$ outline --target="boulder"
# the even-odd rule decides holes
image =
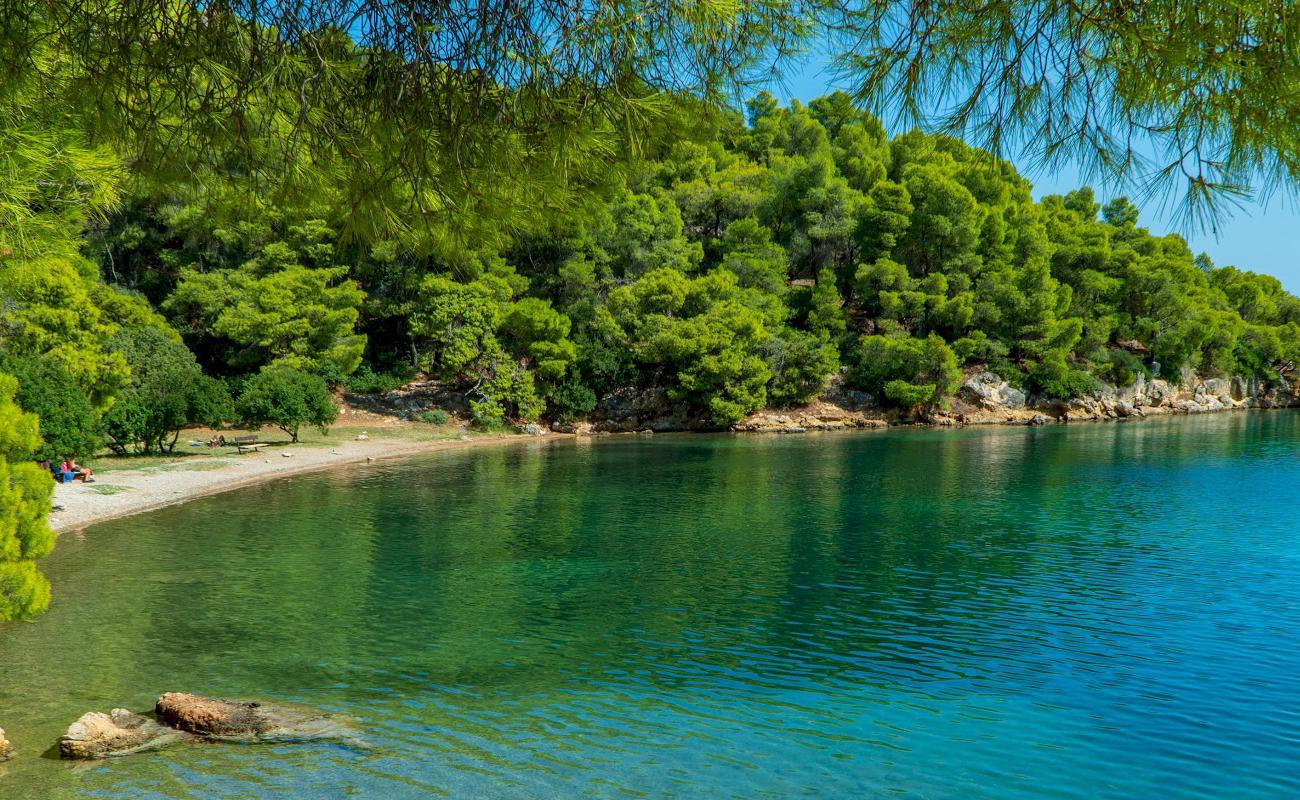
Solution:
[[[1244,401],[1250,396],[1256,393],[1253,386],[1240,376],[1234,376],[1231,380],[1229,395],[1234,401]]]
[[[6,738],[4,730],[0,728],[0,762],[4,761],[12,757],[14,750],[12,743]]]
[[[536,423],[528,423],[523,426],[522,431],[524,434],[532,436],[544,436],[547,432],[544,428]]]
[[[649,428],[660,432],[698,430],[720,430],[719,426],[708,417],[693,409],[686,403],[673,401],[662,388],[635,389],[630,387],[616,390],[603,398],[590,416],[596,430],[603,432],[639,432]]]
[[[186,733],[166,727],[146,717],[118,708],[107,714],[100,712],[89,712],[70,725],[59,743],[60,756],[66,759],[96,759],[119,756],[157,748],[178,741],[194,737]]]
[[[1027,399],[1025,393],[1011,386],[995,373],[989,372],[980,372],[972,375],[964,381],[958,393],[964,399],[990,409],[1019,409],[1025,406]]]
[[[155,712],[164,722],[180,730],[203,735],[228,735],[232,736],[255,735],[267,727],[266,719],[258,703],[246,702],[236,702],[207,698],[186,693],[176,693],[168,692],[159,697],[156,703]]]
[[[1197,392],[1216,397],[1231,394],[1231,380],[1224,378],[1210,378],[1203,380],[1197,388]]]
[[[253,702],[231,701],[175,692],[162,694],[156,702],[155,712],[160,719],[179,730],[214,739],[249,741],[300,741],[323,739],[355,740],[354,731],[327,717],[302,710]]]
[[[594,426],[588,422],[562,421],[564,422],[552,422],[551,429],[556,432],[584,436],[590,436],[595,433]]]

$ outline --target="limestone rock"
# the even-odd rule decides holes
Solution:
[[[705,414],[683,402],[673,401],[662,388],[637,389],[628,387],[612,392],[601,400],[591,417],[597,431],[608,432],[638,432],[648,429],[658,432],[720,430],[719,426]]]
[[[882,419],[867,416],[863,411],[849,410],[823,400],[814,402],[804,407],[779,411],[764,410],[750,415],[733,426],[733,430],[747,432],[784,433],[803,433],[811,430],[824,431],[887,427],[888,423]]]
[[[1011,386],[995,373],[989,372],[980,372],[972,375],[964,381],[959,391],[960,397],[989,409],[1019,409],[1025,406],[1027,399],[1025,393]]]
[[[193,737],[186,733],[168,728],[146,717],[118,708],[107,714],[100,712],[88,712],[70,726],[59,742],[60,756],[66,759],[96,759],[119,756],[157,748],[174,742]]]
[[[214,739],[249,741],[303,741],[319,739],[355,740],[355,733],[347,727],[325,716],[287,707],[204,697],[187,693],[165,693],[156,700],[155,712],[160,719],[179,730]]]
[[[585,436],[593,435],[595,432],[594,426],[588,422],[578,422],[566,421],[552,423],[551,428],[555,432]]]
[[[0,728],[0,762],[4,761],[12,757],[14,750],[12,743],[6,737],[4,730]]]
[[[159,696],[155,708],[155,713],[168,724],[185,731],[206,735],[255,735],[266,726],[265,718],[257,703],[239,703],[202,697],[186,693],[169,693]]]
[[[542,436],[546,435],[546,430],[541,426],[535,423],[528,423],[523,426],[522,431],[524,433],[531,436]]]

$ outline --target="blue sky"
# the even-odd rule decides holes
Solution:
[[[1300,295],[1300,214],[1295,201],[1279,194],[1266,203],[1249,203],[1234,211],[1232,218],[1223,222],[1217,235],[1182,228],[1169,212],[1162,213],[1158,206],[1170,207],[1175,204],[1136,200],[1142,208],[1140,224],[1155,233],[1178,232],[1186,238],[1194,252],[1207,252],[1218,266],[1231,266],[1276,276],[1291,293]],[[799,65],[792,65],[782,83],[768,88],[783,103],[795,98],[805,102],[837,89],[824,57],[810,56]],[[1022,173],[1033,182],[1035,197],[1063,193],[1078,187],[1082,182],[1076,170],[1069,169],[1052,172],[1030,170],[1017,163]],[[1092,185],[1102,202],[1120,194],[1135,195],[1134,191],[1093,181]]]

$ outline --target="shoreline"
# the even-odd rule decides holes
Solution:
[[[361,466],[436,452],[572,440],[574,436],[550,431],[541,435],[510,434],[422,441],[381,438],[342,441],[329,447],[278,446],[253,455],[216,455],[188,470],[183,463],[166,469],[126,469],[97,473],[92,483],[57,484],[48,524],[58,535],[90,526],[284,478],[290,478],[334,468]],[[104,489],[119,490],[102,494]]]
[[[352,467],[434,453],[526,444],[641,435],[645,433],[729,433],[737,435],[884,431],[889,429],[914,427],[953,430],[966,427],[1026,427],[1026,421],[1014,417],[935,422],[889,422],[877,420],[847,422],[841,418],[819,424],[788,425],[789,417],[772,414],[777,424],[709,431],[676,430],[574,433],[547,430],[541,434],[517,434],[424,440],[378,437],[361,441],[352,438],[325,446],[277,445],[259,453],[245,455],[221,454],[195,462],[189,470],[183,461],[160,468],[124,469],[98,473],[93,483],[56,484],[55,505],[49,516],[50,527],[58,534],[85,529],[90,526],[276,480],[337,468]],[[1233,412],[1274,410],[1293,407],[1237,407],[1192,414],[1171,409],[1119,418],[1047,419],[1046,425],[1066,425],[1072,422],[1132,422]]]

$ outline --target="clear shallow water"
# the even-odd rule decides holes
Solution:
[[[64,536],[45,568],[56,586],[53,610],[33,623],[0,627],[0,721],[22,752],[0,768],[0,798],[791,798],[1293,798],[1300,788],[1300,414],[1277,412],[1065,428],[920,431],[789,437],[658,437],[438,455],[404,464],[324,473],[208,499]],[[81,712],[120,705],[143,709],[165,689],[305,703],[354,717],[372,745],[192,746],[89,766],[63,764],[43,753]]]

